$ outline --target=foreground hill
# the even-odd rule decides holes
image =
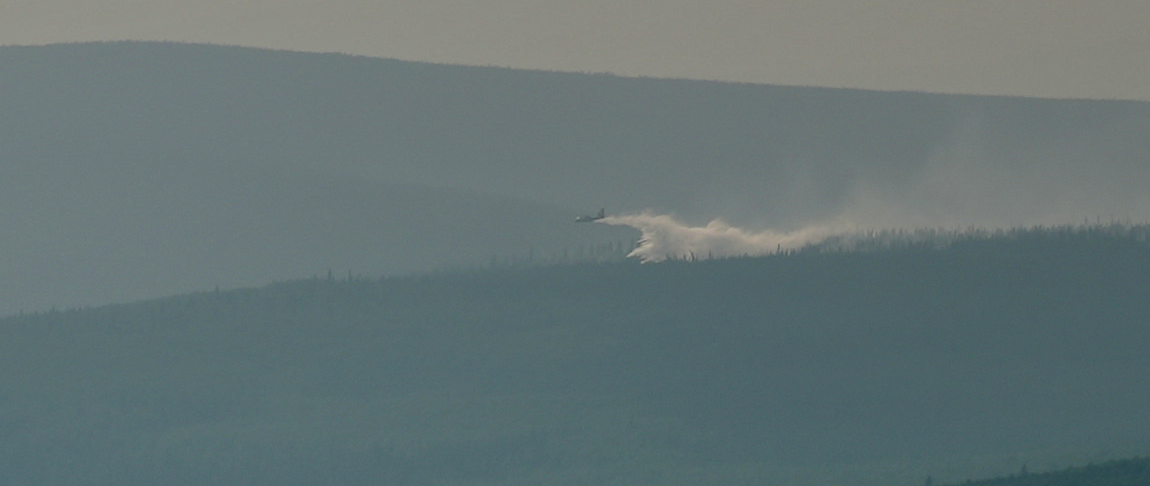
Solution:
[[[1038,474],[1032,474],[1026,471],[1007,477],[976,481],[968,481],[962,484],[972,486],[1134,486],[1150,484],[1150,459],[1144,458],[1109,461],[1098,465],[1091,465]]]
[[[995,238],[959,241],[940,251],[921,245],[863,253],[810,253],[700,262],[585,264],[538,268],[510,268],[373,280],[322,277],[244,290],[197,293],[131,304],[20,316],[0,321],[0,462],[0,481],[9,484],[418,484],[457,485],[919,484],[929,475],[941,482],[1017,471],[1024,463],[1037,471],[1117,454],[1145,453],[1150,435],[1150,354],[1147,227],[1016,232]]]
[[[0,312],[122,301],[219,286],[227,288],[351,268],[360,273],[391,274],[487,260],[494,255],[548,253],[634,237],[569,224],[572,216],[605,207],[612,213],[650,208],[672,211],[693,223],[720,216],[735,224],[782,229],[843,216],[864,226],[1073,223],[1086,216],[1150,217],[1143,181],[1150,179],[1150,103],[1035,99],[876,92],[653,79],[424,64],[330,54],[311,54],[218,46],[127,42],[0,48],[0,252],[0,274],[21,277],[0,279]]]

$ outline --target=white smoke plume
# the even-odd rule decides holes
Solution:
[[[597,221],[604,224],[634,227],[642,233],[637,246],[628,256],[638,258],[644,262],[657,262],[669,259],[701,259],[741,256],[756,256],[791,250],[818,243],[831,236],[842,233],[828,227],[809,227],[790,232],[778,232],[772,231],[752,232],[730,225],[719,219],[713,220],[705,226],[689,226],[668,215],[643,212],[631,215],[608,216]]]

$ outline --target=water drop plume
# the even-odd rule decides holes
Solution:
[[[628,256],[637,258],[644,262],[657,262],[669,259],[699,259],[762,255],[800,248],[820,242],[838,232],[831,228],[814,226],[787,232],[766,231],[754,232],[732,226],[720,219],[714,219],[704,226],[689,226],[668,215],[647,211],[636,214],[609,216],[596,221],[603,224],[634,227],[642,233],[637,245]]]

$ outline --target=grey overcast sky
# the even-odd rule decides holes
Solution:
[[[345,53],[410,60],[653,76],[744,81],[765,83],[1030,96],[1150,99],[1150,0],[595,0],[565,1],[539,0],[0,0],[0,45],[102,40],[170,40]]]

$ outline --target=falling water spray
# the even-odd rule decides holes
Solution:
[[[805,246],[818,243],[840,232],[828,227],[809,227],[789,232],[762,231],[753,232],[729,225],[720,219],[713,220],[704,226],[689,226],[668,215],[643,212],[638,214],[603,217],[596,222],[618,226],[628,226],[638,229],[641,233],[638,245],[628,256],[638,258],[643,262],[656,262],[668,259],[696,259],[762,255],[801,248]]]

